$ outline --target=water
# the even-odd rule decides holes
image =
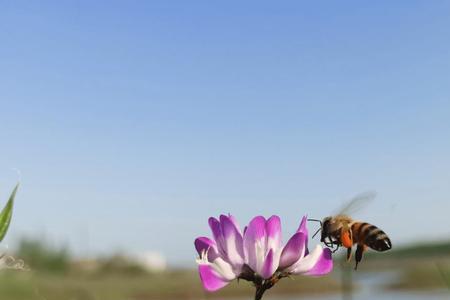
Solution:
[[[409,292],[380,292],[382,291],[371,294],[361,293],[357,293],[353,295],[352,300],[386,300],[390,299],[395,300],[424,300],[422,299],[431,300],[450,300],[450,293],[447,291],[425,292],[419,292],[415,293]],[[314,296],[307,296],[297,297],[293,296],[287,297],[267,297],[263,299],[268,300],[294,300],[303,299],[326,300],[344,300],[341,295],[335,295],[331,296],[322,296],[318,297]]]
[[[450,291],[446,290],[434,291],[403,292],[395,292],[378,290],[370,294],[364,291],[353,294],[351,298],[343,298],[342,295],[338,294],[326,296],[316,296],[312,295],[292,296],[294,295],[282,297],[273,295],[272,297],[268,292],[263,298],[263,300],[332,300],[399,300],[450,300]],[[250,300],[253,298],[249,296],[248,298],[244,298],[234,299],[232,300]]]
[[[324,300],[424,300],[450,300],[450,290],[446,289],[425,291],[390,291],[382,288],[398,276],[397,272],[379,272],[375,273],[360,273],[359,276],[352,276],[359,288],[349,297],[344,297],[340,294],[336,294],[324,296],[307,295],[297,296],[292,295],[283,297],[270,294],[270,290],[264,297],[263,300],[299,300],[303,299]],[[242,298],[238,300],[245,300]],[[247,300],[252,298],[248,297]]]
[[[391,291],[381,288],[386,285],[399,275],[395,272],[378,272],[376,273],[360,273],[359,276],[353,276],[353,279],[358,287],[358,288],[351,296],[344,297],[340,294],[336,294],[327,296],[306,296],[272,297],[266,297],[265,300],[294,300],[303,299],[326,300],[386,300],[390,299],[395,300],[424,300],[422,299],[431,300],[450,300],[450,293],[449,289],[425,291]]]

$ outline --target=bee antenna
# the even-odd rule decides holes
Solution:
[[[320,232],[322,228],[319,228],[314,234],[312,237],[313,240],[315,236]]]
[[[319,222],[322,227],[322,221],[317,219],[306,219],[309,221]]]
[[[308,221],[312,221],[320,223],[320,228],[316,231],[312,237],[313,238],[321,231],[323,224],[321,220],[315,219],[308,219]]]

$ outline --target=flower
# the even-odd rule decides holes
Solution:
[[[197,262],[199,265],[199,272],[201,280],[205,289],[209,291],[214,291],[220,289],[239,276],[243,271],[243,267],[245,262],[243,246],[243,238],[239,226],[233,216],[229,216],[221,215],[219,220],[212,217],[209,220],[209,225],[212,231],[214,241],[206,237],[200,237],[195,240],[195,247],[199,255]]]
[[[199,255],[198,263],[200,277],[204,288],[209,291],[215,291],[223,287],[236,278],[247,280],[253,282],[262,295],[266,289],[271,288],[279,279],[292,275],[300,274],[314,276],[320,276],[329,273],[333,266],[330,248],[323,249],[319,244],[310,254],[307,247],[308,233],[306,225],[307,221],[306,215],[302,220],[296,232],[288,241],[286,245],[282,246],[281,233],[281,222],[279,217],[275,215],[266,220],[263,216],[257,216],[252,219],[242,235],[238,225],[234,217],[221,215],[219,220],[210,217],[209,222],[214,240],[204,237],[200,237],[195,240],[195,246]]]

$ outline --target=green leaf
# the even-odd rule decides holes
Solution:
[[[19,184],[17,184],[14,189],[6,205],[3,209],[0,214],[0,241],[2,241],[6,234],[9,227],[12,215],[14,199],[19,186]]]

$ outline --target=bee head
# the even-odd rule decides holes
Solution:
[[[322,220],[321,237],[321,242],[324,242],[326,237],[329,236],[329,228],[330,222],[332,218],[331,216],[329,217],[327,217]]]

